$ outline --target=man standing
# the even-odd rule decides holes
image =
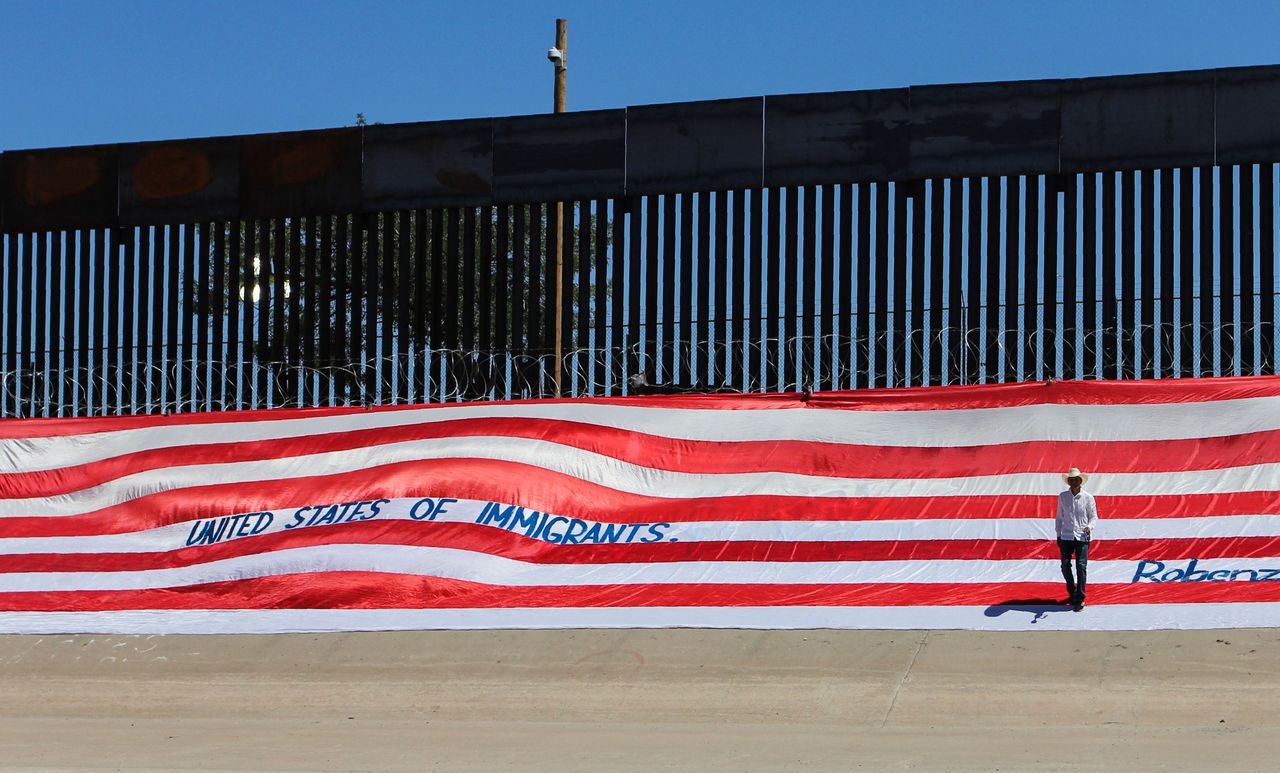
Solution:
[[[1084,608],[1086,585],[1087,560],[1092,531],[1098,520],[1096,504],[1093,496],[1081,489],[1088,476],[1074,467],[1062,477],[1070,489],[1059,494],[1056,516],[1056,529],[1062,572],[1068,591],[1068,602],[1077,613]],[[1071,562],[1074,556],[1076,573],[1073,578]]]

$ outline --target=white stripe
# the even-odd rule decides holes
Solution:
[[[336,544],[287,549],[264,554],[242,556],[183,567],[137,571],[0,573],[0,592],[133,590],[173,587],[300,573],[353,571],[405,574],[518,587],[571,585],[756,583],[760,584],[949,583],[1000,583],[1056,581],[1060,577],[1058,560],[945,560],[789,562],[706,561],[598,564],[538,564],[459,549],[394,545]],[[1094,583],[1126,583],[1134,580],[1139,561],[1090,561],[1089,580]],[[1208,559],[1198,565],[1201,571],[1268,568],[1280,569],[1279,558]],[[1180,567],[1179,562],[1168,562],[1168,570]]]
[[[352,414],[339,416],[150,427],[73,436],[0,440],[0,471],[31,472],[85,464],[146,449],[264,440],[486,417],[563,419],[681,439],[717,441],[754,440],[794,440],[904,447],[959,447],[1045,440],[1074,441],[1151,441],[1213,437],[1280,429],[1280,396],[1200,402],[1138,405],[1046,405],[914,411],[845,410],[801,407],[739,410],[656,408],[596,403],[550,403],[455,406]]]
[[[754,607],[692,607],[457,609],[339,609],[194,610],[66,612],[0,612],[0,634],[260,634],[364,631],[623,628],[672,628],[793,630],[816,629],[1045,631],[1114,631],[1280,627],[1280,602],[1239,602],[1225,603],[1094,605],[1079,614],[1054,606]]]
[[[1062,485],[1056,474],[1020,473],[952,478],[886,479],[822,477],[780,472],[694,474],[643,467],[600,454],[542,440],[504,437],[458,437],[398,442],[378,446],[277,459],[170,467],[140,472],[75,492],[52,497],[0,500],[0,517],[65,516],[84,514],[150,494],[215,483],[251,483],[344,473],[395,463],[436,459],[485,459],[520,463],[556,472],[625,492],[669,499],[757,495],[851,498],[983,496],[1011,495],[1056,496]],[[1090,479],[1090,491],[1102,495],[1168,495],[1213,494],[1280,489],[1280,464],[1263,464],[1211,470],[1099,474]]]
[[[665,533],[684,541],[888,541],[923,540],[1055,540],[1056,536],[1053,518],[937,519],[857,521],[833,521],[693,522],[675,525]],[[1280,515],[1241,515],[1182,518],[1103,519],[1095,531],[1095,538],[1102,540],[1131,539],[1170,539],[1280,536]]]
[[[858,521],[698,521],[674,523],[664,530],[666,541],[698,542],[713,541],[744,542],[748,541],[805,542],[936,540],[1054,540],[1053,518],[1008,518],[980,519],[944,518]],[[1280,515],[1237,515],[1178,518],[1102,519],[1095,535],[1100,540],[1265,537],[1280,536]],[[0,555],[164,552],[186,547],[195,521],[135,532],[105,535],[0,538]],[[486,502],[460,499],[432,521],[418,521],[424,530],[436,523],[475,523]],[[376,519],[408,521],[415,498],[400,498],[382,506]],[[273,511],[270,525],[257,535],[286,532],[286,524],[297,523],[294,509]],[[310,529],[326,529],[325,524]]]

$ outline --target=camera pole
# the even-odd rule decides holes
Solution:
[[[553,374],[556,398],[562,397],[563,319],[563,310],[564,288],[563,284],[564,262],[563,202],[557,202],[554,209],[555,225],[555,285],[554,301],[555,305],[554,358]],[[555,48],[561,54],[554,62],[554,86],[553,109],[556,114],[566,112],[567,30],[567,20],[559,17],[556,21],[556,33]]]

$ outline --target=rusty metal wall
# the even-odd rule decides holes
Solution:
[[[563,236],[562,390],[569,395],[624,394],[646,384],[732,390],[824,389],[1067,378],[1138,378],[1276,372],[1276,175],[1280,149],[1280,67],[767,97],[565,114],[5,153],[1,157],[0,416],[50,416],[533,397],[553,394],[557,239]]]

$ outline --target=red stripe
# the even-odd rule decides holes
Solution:
[[[382,406],[354,406],[307,408],[283,408],[163,415],[142,415],[99,417],[17,419],[0,419],[0,439],[57,437],[165,426],[178,426],[302,419],[408,410],[458,408],[458,403]],[[800,393],[763,393],[759,394],[686,395],[598,398],[572,398],[470,402],[469,406],[494,406],[548,404],[601,404],[640,407],[755,410],[803,407]]]
[[[1197,379],[1150,379],[1144,380],[1025,382],[1020,383],[937,387],[899,387],[865,390],[850,390],[815,394],[808,404],[816,407],[861,410],[915,410],[964,409],[1044,404],[1109,405],[1163,404],[1261,397],[1280,395],[1280,376],[1248,376],[1244,377],[1213,377]]]
[[[978,605],[993,606],[988,614],[999,615],[1003,607],[1041,603],[1063,597],[1062,583],[900,584],[801,584],[779,585],[735,584],[673,584],[507,587],[419,576],[362,572],[303,573],[173,588],[124,591],[53,591],[0,593],[0,611],[64,611],[214,609],[409,609],[649,607],[890,606],[933,606]],[[1280,602],[1280,582],[1239,582],[1095,584],[1089,587],[1090,604],[1241,602]]]
[[[896,388],[817,393],[806,402],[799,393],[727,395],[672,396],[493,402],[489,405],[548,403],[588,403],[653,407],[739,410],[816,407],[850,410],[923,410],[980,408],[1043,404],[1143,404],[1197,402],[1280,395],[1280,376],[1249,376],[1208,378],[1119,381],[1071,381],[959,386]],[[157,426],[197,425],[230,421],[259,421],[353,414],[373,410],[383,411],[442,406],[384,406],[376,408],[353,407],[267,410],[156,416],[100,417],[65,419],[0,419],[0,439],[63,436]]]
[[[623,492],[537,467],[496,460],[442,459],[398,463],[336,475],[305,477],[250,483],[214,484],[148,495],[90,513],[73,516],[0,518],[0,537],[69,536],[124,533],[226,514],[288,509],[323,503],[383,498],[444,496],[512,504],[572,517],[613,522],[654,522],[796,520],[887,520],[941,518],[1053,517],[1055,497],[1033,496],[858,498],[789,497],[768,495],[680,499],[664,498]],[[1280,513],[1280,490],[1223,494],[1096,497],[1103,518],[1143,518]]]
[[[139,571],[183,567],[236,557],[328,544],[380,544],[460,549],[538,564],[658,563],[691,561],[790,562],[921,560],[1007,560],[1059,558],[1056,542],[1045,540],[933,540],[806,542],[774,541],[748,541],[664,542],[592,545],[555,545],[494,527],[460,523],[425,523],[376,521],[297,529],[214,544],[143,553],[10,554],[0,559],[0,573],[35,572],[94,572]],[[1269,558],[1280,556],[1280,537],[1236,537],[1226,538],[1104,540],[1095,542],[1089,556],[1094,560]],[[649,536],[646,529],[636,535]]]
[[[544,419],[483,418],[255,441],[155,448],[82,465],[44,471],[0,475],[0,498],[36,498],[70,493],[138,473],[167,467],[257,461],[374,447],[393,443],[455,437],[495,436],[543,440],[616,458],[636,465],[685,473],[710,474],[774,471],[835,477],[905,479],[962,477],[1026,472],[1059,473],[1065,461],[1092,472],[1126,473],[1201,470],[1280,462],[1280,431],[1152,443],[1145,441],[1042,441],[968,447],[918,448],[794,441],[688,441],[579,422]]]

